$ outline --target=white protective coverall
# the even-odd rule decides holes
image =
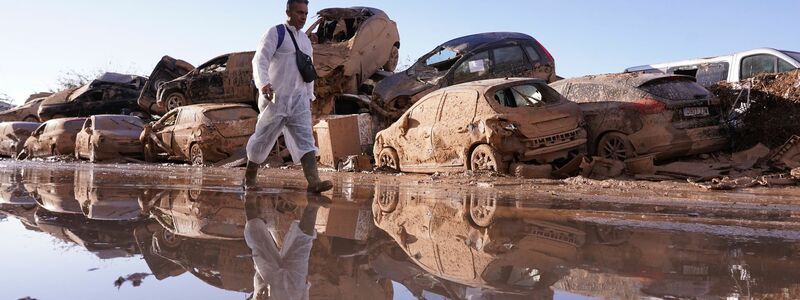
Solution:
[[[254,279],[254,293],[267,292],[272,299],[308,299],[310,286],[307,280],[309,269],[310,254],[316,234],[310,235],[303,233],[299,226],[299,221],[293,221],[290,225],[289,229],[282,241],[280,249],[275,238],[280,236],[275,227],[274,218],[269,218],[270,224],[260,217],[247,221],[245,228],[245,241],[252,251],[256,272]]]
[[[246,147],[248,159],[252,162],[260,164],[265,161],[276,142],[281,132],[283,132],[287,147],[295,163],[299,163],[302,156],[310,152],[317,152],[312,130],[312,119],[310,107],[310,102],[315,99],[313,82],[309,83],[304,82],[297,67],[295,49],[288,31],[292,32],[296,38],[299,49],[306,54],[313,58],[313,49],[310,39],[301,31],[285,23],[286,32],[280,47],[278,49],[279,37],[277,26],[271,28],[264,34],[253,59],[253,76],[260,95],[258,101],[260,112],[254,133],[250,138]],[[273,101],[268,101],[260,91],[269,83],[274,91]]]

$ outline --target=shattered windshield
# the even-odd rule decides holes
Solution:
[[[793,58],[795,61],[800,62],[800,53],[796,52],[788,51],[780,51],[783,53]]]
[[[443,48],[432,55],[425,60],[425,65],[435,68],[439,71],[444,71],[449,70],[452,65],[460,58],[460,54],[451,49]]]
[[[498,103],[506,107],[538,107],[559,102],[561,98],[559,94],[550,88],[543,84],[524,84],[506,88],[498,91],[495,93],[494,98]]]
[[[699,84],[689,79],[683,78],[669,78],[665,79],[655,80],[646,83],[640,87],[643,90],[650,94],[670,100],[685,100],[704,99],[710,97],[710,92]]]

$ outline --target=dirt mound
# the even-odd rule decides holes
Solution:
[[[765,74],[736,83],[719,82],[709,89],[720,98],[726,110],[733,112],[733,119],[731,123],[735,129],[732,137],[736,150],[746,149],[760,143],[764,144],[772,148],[782,145],[793,135],[800,135],[800,69],[777,74]]]

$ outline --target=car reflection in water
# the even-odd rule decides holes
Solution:
[[[792,299],[790,291],[797,291],[800,286],[793,279],[799,276],[797,242],[771,238],[771,235],[793,236],[796,241],[800,235],[793,231],[778,233],[768,230],[754,230],[750,234],[763,235],[758,240],[731,235],[737,227],[726,225],[699,226],[661,222],[628,221],[607,216],[591,217],[591,211],[581,214],[534,207],[490,194],[423,191],[412,188],[383,187],[377,186],[373,205],[374,219],[377,226],[393,239],[396,246],[374,261],[375,270],[389,266],[392,280],[402,283],[418,297],[433,293],[456,299],[549,299],[555,296],[554,290],[613,299],[626,299],[646,297],[707,298],[734,298],[772,295],[780,299]],[[403,263],[404,259],[412,262],[418,269]]]

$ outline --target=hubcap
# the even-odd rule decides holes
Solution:
[[[382,166],[390,167],[392,168],[396,168],[396,163],[394,159],[390,154],[386,153],[384,153],[381,157],[380,161]]]
[[[175,95],[168,97],[168,109],[170,110],[174,109],[183,105],[182,100],[180,97],[180,96]]]
[[[192,155],[192,163],[195,165],[202,165],[204,161],[203,159],[203,155],[201,149],[197,146],[193,146],[191,151]]]

